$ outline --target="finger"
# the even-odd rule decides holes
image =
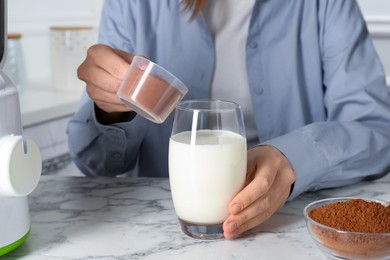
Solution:
[[[90,57],[91,61],[92,59],[96,65],[106,71],[117,79],[122,80],[124,77],[131,61],[133,56],[130,54],[123,51],[117,50],[105,45],[94,45],[88,49],[87,53],[87,57]]]
[[[134,57],[135,56],[127,52],[117,49],[113,49],[114,52],[129,64],[131,63]],[[141,55],[140,56],[147,58],[145,56]]]
[[[245,222],[241,224],[237,224],[238,220],[235,219],[226,221],[226,227],[224,223],[224,234],[225,238],[229,239],[234,238],[251,229],[257,226],[262,223],[268,219],[279,209],[284,205],[285,201],[286,200],[283,200],[273,203],[271,207],[257,215],[255,215],[251,218]],[[283,192],[285,193],[281,195],[283,196],[288,196],[288,192]]]
[[[236,215],[232,215],[224,222],[224,229],[228,237],[236,236],[265,221],[275,212],[281,207],[283,206],[290,193],[290,188],[295,179],[295,176],[291,168],[287,167],[283,164],[278,173],[272,186],[267,194],[253,202],[252,204]]]
[[[261,167],[258,166],[252,170],[257,172],[254,173],[255,177],[246,187],[233,198],[229,205],[229,210],[230,214],[236,214],[250,205],[260,197],[267,193],[274,181],[276,173],[273,165],[269,163],[261,163]]]
[[[95,103],[98,106],[102,109],[107,112],[112,112],[103,108],[109,108],[109,110],[114,110],[115,112],[114,108],[120,109],[120,111],[128,111],[127,106],[119,99],[115,93],[113,93],[102,91],[96,91],[97,87],[93,87],[90,89],[92,89],[88,94]]]
[[[80,66],[78,70],[78,74],[82,74],[83,79],[87,84],[87,91],[89,95],[91,92],[100,90],[105,92],[116,93],[122,81],[114,77],[106,71],[100,68],[95,66],[95,67]]]
[[[236,215],[231,215],[226,221],[226,230],[224,229],[228,237],[229,236],[235,236],[263,222],[273,215],[273,213],[281,207],[282,207],[286,200],[289,194],[289,187],[290,185],[288,179],[284,177],[284,173],[280,172],[276,177],[274,182],[268,193],[264,196],[258,199],[253,203],[238,214]]]
[[[232,214],[236,214],[252,203],[267,192],[273,184],[276,175],[280,167],[290,167],[287,158],[275,148],[271,146],[259,146],[248,151],[248,167],[247,182],[250,181],[242,191],[234,197],[229,206],[229,212]]]

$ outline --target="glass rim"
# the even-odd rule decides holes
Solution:
[[[171,78],[170,80],[172,81],[170,85],[178,90],[184,95],[188,92],[188,88],[184,83],[183,81],[182,81],[177,77],[169,71],[160,65],[152,61],[151,60],[140,55],[135,55],[134,57],[133,55],[132,61],[130,64],[135,60],[137,61],[138,60],[145,62],[152,65],[162,71]]]
[[[193,99],[189,100],[185,100],[180,102],[176,105],[176,109],[179,109],[185,111],[195,111],[206,112],[215,111],[215,109],[213,108],[205,108],[199,107],[195,108],[187,106],[190,104],[197,103],[201,104],[212,103],[218,104],[217,103],[228,105],[230,106],[228,106],[220,108],[218,106],[218,111],[221,112],[225,112],[234,111],[238,109],[239,110],[241,109],[241,105],[236,102],[228,100],[218,99]]]

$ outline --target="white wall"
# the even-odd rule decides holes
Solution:
[[[376,20],[380,20],[389,22],[390,14],[390,1],[386,0],[357,0],[363,12],[363,13],[367,20],[371,21]]]
[[[22,44],[27,68],[27,79],[31,86],[27,87],[49,87],[51,81],[49,43],[49,27],[53,25],[91,25],[97,28],[99,20],[103,0],[8,0],[8,11],[9,31],[23,33]],[[375,46],[379,55],[382,60],[390,82],[390,0],[357,0],[362,10],[373,38]]]
[[[387,76],[387,82],[390,89],[390,0],[357,0],[361,8],[366,21],[370,32],[373,39],[374,44],[379,55],[383,63]]]
[[[22,46],[26,67],[28,87],[41,88],[49,88],[51,83],[50,56],[50,49],[49,26],[83,25],[90,26],[97,28],[99,21],[103,0],[12,0],[8,0],[8,32],[22,33]]]

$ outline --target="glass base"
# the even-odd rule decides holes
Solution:
[[[219,224],[214,224],[208,225],[191,223],[183,220],[182,221],[179,217],[179,222],[181,226],[182,231],[187,235],[191,237],[196,239],[207,240],[213,240],[222,239],[224,238],[223,223]]]

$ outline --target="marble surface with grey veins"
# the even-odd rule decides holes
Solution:
[[[197,240],[186,236],[181,232],[172,203],[168,179],[128,178],[97,178],[66,176],[42,176],[39,185],[29,197],[31,220],[31,233],[25,243],[14,251],[6,255],[2,259],[51,260],[80,259],[191,259],[198,260],[217,259],[324,259],[323,255],[309,235],[307,231],[302,213],[304,207],[312,201],[323,198],[343,196],[374,198],[390,201],[390,173],[386,176],[372,182],[364,182],[346,187],[306,193],[288,203],[270,219],[250,232],[237,239],[207,241]]]

